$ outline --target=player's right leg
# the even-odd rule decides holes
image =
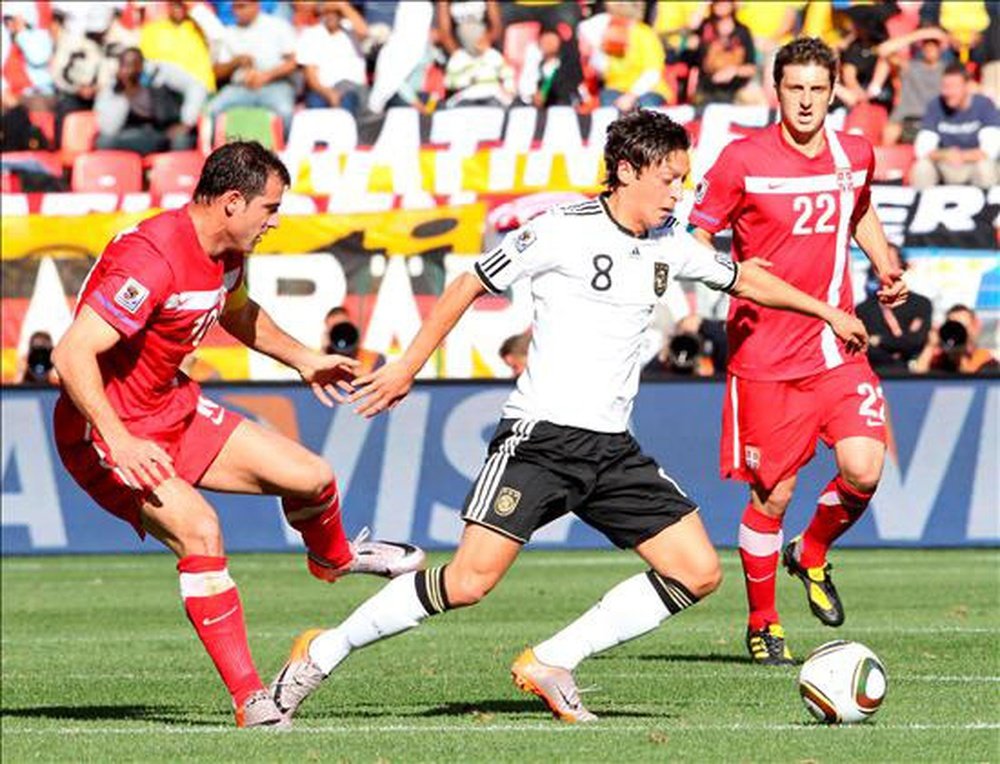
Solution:
[[[510,567],[521,548],[520,543],[493,530],[468,523],[453,559],[446,565],[406,574],[396,578],[359,607],[338,626],[332,629],[307,631],[295,641],[290,658],[272,682],[270,691],[280,710],[290,718],[306,698],[315,691],[326,677],[356,649],[414,628],[425,619],[451,609],[475,604],[491,590]]]
[[[349,542],[343,526],[340,497],[333,471],[323,459],[292,439],[247,420],[242,420],[227,438],[199,481],[200,486],[213,490],[253,494],[275,494],[281,497],[283,511],[289,524],[301,534],[307,550],[307,565],[310,573],[321,580],[332,582],[347,573],[367,573],[391,577],[422,568],[425,562],[423,551],[410,544],[368,540],[365,530],[353,543]],[[201,417],[197,417],[188,437],[195,442],[203,442],[213,434],[212,425]]]
[[[284,727],[288,725],[263,686],[251,657],[242,606],[236,586],[228,572],[217,515],[201,494],[182,478],[171,478],[160,484],[143,502],[140,511],[142,527],[177,555],[181,595],[188,618],[217,669],[233,700],[238,727]]]

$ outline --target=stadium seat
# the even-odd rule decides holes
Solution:
[[[54,112],[48,111],[30,110],[28,114],[30,122],[37,127],[44,137],[49,147],[55,146],[55,116]]]
[[[213,133],[213,147],[217,148],[232,139],[256,140],[272,150],[279,151],[284,148],[283,126],[280,117],[267,109],[250,107],[236,107],[216,116]]]
[[[78,155],[74,162],[70,189],[75,192],[108,192],[122,194],[138,192],[142,191],[142,158],[135,152],[108,150],[100,150]]]
[[[150,168],[149,177],[149,190],[155,196],[171,193],[193,193],[206,157],[199,151],[191,150],[159,153],[146,157]]]
[[[541,23],[536,21],[525,21],[509,24],[504,31],[503,50],[503,55],[508,64],[512,68],[515,83],[518,79],[524,62],[525,53],[528,45],[538,40],[541,32]]]
[[[0,193],[15,193],[20,192],[21,188],[18,177],[14,173],[4,169],[5,170],[0,170]]]
[[[63,121],[61,133],[61,150],[62,162],[64,166],[72,166],[77,156],[94,149],[98,130],[95,111],[78,111],[67,114]]]
[[[910,168],[915,160],[914,147],[910,144],[899,144],[891,146],[874,146],[875,162],[875,169],[873,179],[880,182],[893,181],[901,181],[905,184]]]
[[[844,129],[847,132],[861,135],[874,145],[879,145],[882,141],[882,133],[888,121],[888,112],[883,106],[867,103],[860,103],[851,109],[845,120]]]

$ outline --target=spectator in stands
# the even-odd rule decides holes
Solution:
[[[384,43],[378,50],[369,102],[369,110],[376,115],[382,114],[388,106],[412,106],[426,111],[433,109],[434,104],[423,90],[423,82],[428,67],[435,56],[430,40],[434,16],[434,7],[429,0],[407,0],[399,3],[387,2],[379,3],[379,12],[385,17],[386,12],[392,10],[392,23]],[[375,26],[371,22],[369,5],[365,5],[365,16],[371,30]]]
[[[500,52],[491,46],[498,35],[499,11],[494,7],[492,12],[475,15],[460,11],[478,4],[438,2],[439,42],[446,45],[459,44],[448,57],[445,69],[445,87],[448,97],[446,106],[470,105],[509,106],[515,95],[512,70]]]
[[[891,39],[881,45],[884,55],[891,56],[911,45],[916,46],[916,54],[901,62],[900,97],[892,111],[883,135],[883,143],[888,146],[900,142],[912,144],[928,104],[940,93],[941,80],[946,66],[943,54],[947,49],[947,34],[937,27],[925,27],[901,38]]]
[[[500,42],[501,32],[501,17],[499,3],[495,0],[436,0],[435,27],[438,43],[449,58],[462,49],[469,51],[479,51],[489,47],[497,47]]]
[[[880,371],[888,370],[907,371],[926,345],[931,328],[933,305],[927,297],[911,291],[908,300],[897,307],[889,308],[879,301],[876,294],[882,283],[873,270],[869,269],[866,285],[866,299],[858,305],[856,311],[869,333],[868,357],[872,367]],[[897,247],[889,245],[890,257],[899,269],[905,271],[908,265]]]
[[[604,4],[608,12],[596,14],[578,25],[578,35],[586,40],[591,51],[590,64],[602,79],[602,86],[599,97],[601,106],[613,105],[622,113],[638,107],[653,107],[676,101],[676,94],[671,92],[663,77],[665,55],[661,42],[652,28],[642,20],[644,11],[644,3],[623,0]]]
[[[200,82],[210,94],[216,92],[216,83],[208,41],[218,39],[222,33],[221,24],[206,5],[200,3],[191,5],[181,0],[173,0],[167,4],[167,15],[141,25],[139,47],[146,60],[170,63],[182,69]]]
[[[134,151],[143,155],[168,150],[192,149],[196,142],[196,123],[208,96],[204,85],[184,70],[169,63],[146,62],[139,48],[129,48],[120,55],[116,81],[99,92],[95,104],[99,131],[97,147],[103,149],[117,149]]]
[[[946,314],[946,320],[940,327],[930,332],[928,343],[912,365],[912,370],[918,373],[939,372],[965,374],[997,374],[1000,370],[1000,364],[992,352],[985,348],[978,347],[978,340],[981,329],[981,323],[974,310],[961,303],[950,308]]]
[[[39,28],[37,10],[33,2],[4,2],[2,6],[4,50],[2,56],[2,74],[4,89],[8,90],[31,109],[50,109],[53,104],[54,86],[49,67],[53,52],[52,38],[46,29]]]
[[[299,38],[298,59],[304,69],[306,88],[305,105],[309,108],[322,108],[341,107],[357,117],[367,98],[367,80],[365,60],[359,44],[367,35],[368,28],[364,17],[347,2],[324,2],[319,5],[320,23],[302,30]]]
[[[929,103],[915,142],[916,161],[911,170],[910,184],[919,189],[928,188],[940,182],[947,184],[972,184],[985,190],[997,184],[999,176],[997,158],[1000,151],[1000,116],[994,103],[987,97],[974,93],[969,73],[961,63],[955,63],[947,67],[942,78],[940,96]]]
[[[702,103],[720,102],[742,104],[762,104],[767,102],[762,89],[754,80],[758,70],[755,62],[756,48],[750,31],[734,17],[734,2],[716,0],[711,3],[709,16],[703,23],[699,31],[700,44],[698,58],[700,72],[698,82],[698,100]]]
[[[232,26],[239,23],[238,18],[237,0],[210,0],[215,14],[223,25]],[[268,15],[290,20],[291,15],[291,9],[288,3],[283,0],[261,0],[259,3],[261,12]]]
[[[1000,109],[1000,3],[992,2],[987,4],[987,11],[989,19],[989,25],[984,34],[981,41],[971,50],[971,59],[980,69],[980,77],[983,94],[991,98]]]
[[[981,0],[943,0],[939,2],[925,2],[923,6],[933,6],[928,10],[928,14],[937,14],[936,23],[949,33],[953,45],[959,53],[959,59],[964,62],[968,60],[972,49],[979,45],[985,32],[990,28],[990,16],[988,8],[996,5],[995,0],[988,2]],[[994,15],[997,10],[993,8]]]
[[[724,321],[705,318],[693,313],[678,321],[672,332],[665,335],[665,341],[658,354],[651,359],[641,371],[641,380],[652,380],[673,377],[707,377],[725,369],[727,350],[727,342]]]
[[[586,100],[586,94],[582,89],[583,76],[577,43],[562,38],[557,29],[542,28],[538,41],[527,44],[517,90],[521,101],[537,108],[559,105],[577,106]]]
[[[504,340],[499,349],[498,354],[511,371],[512,377],[516,379],[521,375],[526,367],[532,332],[528,331],[513,335]]]
[[[760,70],[764,83],[765,91],[770,94],[769,98],[773,104],[777,105],[777,96],[773,86],[773,57],[779,47],[791,39],[800,25],[802,12],[806,3],[802,0],[785,0],[781,2],[741,2],[735,17],[750,31],[756,50],[756,60],[761,63]]]
[[[59,385],[59,378],[52,362],[51,356],[54,345],[51,335],[44,331],[33,332],[29,339],[27,353],[18,359],[14,383],[21,384],[40,384]]]
[[[226,28],[214,65],[217,82],[227,82],[209,104],[208,112],[213,117],[235,107],[256,107],[268,109],[281,117],[287,135],[293,113],[295,100],[295,87],[292,76],[296,69],[294,31],[287,21],[261,12],[260,2],[248,0],[233,0],[232,9],[237,24]]]
[[[894,98],[891,76],[892,68],[887,57],[880,46],[889,39],[886,22],[890,12],[884,5],[851,6],[846,12],[849,28],[846,50],[841,54],[841,80],[836,89],[837,97],[850,108],[866,103],[877,106],[888,112],[892,105]]]
[[[360,329],[352,322],[348,310],[343,306],[336,306],[327,312],[324,322],[325,336],[323,350],[328,354],[337,354],[347,356],[360,362],[360,367],[354,371],[358,375],[366,374],[379,368],[385,364],[386,360],[381,353],[363,348],[360,344]]]

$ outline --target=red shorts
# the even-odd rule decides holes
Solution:
[[[75,480],[102,508],[131,524],[142,539],[145,535],[140,516],[140,507],[146,492],[129,486],[115,467],[107,461],[108,447],[99,432],[94,430],[68,399],[60,397],[54,412],[55,441],[62,463]],[[215,459],[243,417],[203,397],[199,397],[197,408],[186,420],[166,431],[150,433],[135,433],[140,437],[154,441],[170,455],[176,475],[195,486]]]
[[[724,405],[720,463],[722,477],[743,480],[768,491],[783,479],[793,476],[813,458],[818,438],[830,447],[846,437],[863,436],[886,442],[885,405],[880,381],[866,362],[854,362],[801,379],[777,381],[746,380],[730,374],[727,380],[727,392]]]

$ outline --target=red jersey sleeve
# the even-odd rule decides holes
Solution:
[[[738,148],[740,141],[734,141],[725,148],[717,160],[698,184],[695,191],[695,205],[689,217],[689,223],[713,234],[730,227],[732,213],[741,207],[744,194],[744,172],[739,156]]]
[[[88,305],[125,337],[130,338],[146,326],[154,312],[171,293],[173,274],[161,255],[139,234],[128,232],[118,236],[106,249],[92,275],[93,283],[87,283],[81,302]]]
[[[871,144],[866,142],[865,147],[865,163],[863,168],[865,171],[865,181],[860,193],[852,215],[852,228],[857,225],[861,218],[867,211],[871,203],[871,184],[874,172],[875,164],[874,152]]]

